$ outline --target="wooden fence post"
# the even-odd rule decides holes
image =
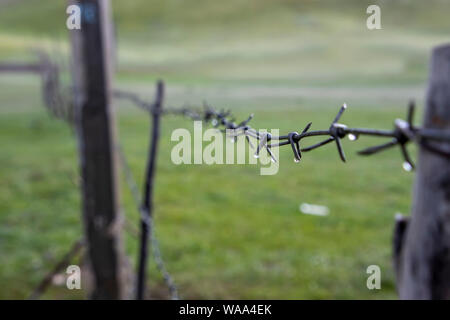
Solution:
[[[119,299],[126,298],[125,258],[123,254],[121,239],[122,222],[119,210],[117,171],[115,129],[113,113],[111,106],[111,80],[110,41],[111,37],[109,0],[79,0],[71,3],[80,6],[82,15],[81,20],[81,30],[72,30],[72,48],[74,57],[75,109],[75,116],[78,138],[82,179],[83,216],[88,259],[92,276],[92,287],[88,297],[95,299]]]
[[[450,159],[431,152],[420,146],[418,164],[413,193],[412,211],[410,221],[398,220],[403,225],[395,230],[404,230],[402,240],[397,239],[395,262],[398,268],[397,279],[398,291],[401,299],[450,299]],[[433,49],[431,61],[431,67],[423,127],[450,130],[450,44]],[[440,149],[450,151],[450,146],[444,142],[436,143]]]

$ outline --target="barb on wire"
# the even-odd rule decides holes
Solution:
[[[415,142],[430,151],[445,157],[450,157],[450,152],[443,150],[432,142],[450,142],[450,132],[441,130],[423,128],[414,126],[413,119],[415,108],[414,102],[410,101],[409,105],[406,120],[398,119],[394,121],[394,130],[383,130],[363,128],[350,128],[339,122],[348,105],[343,104],[327,130],[310,130],[313,123],[308,123],[300,133],[293,131],[281,136],[277,136],[260,132],[247,125],[253,118],[253,114],[243,121],[237,124],[231,116],[231,112],[223,110],[217,111],[205,102],[203,110],[199,110],[185,106],[181,108],[166,108],[162,114],[176,114],[185,116],[194,120],[202,120],[206,122],[210,122],[213,127],[219,128],[234,140],[239,136],[244,135],[251,148],[255,149],[249,138],[257,140],[255,158],[259,157],[261,150],[265,150],[273,161],[277,161],[270,149],[286,145],[290,145],[293,153],[295,162],[300,162],[303,152],[308,152],[331,143],[335,142],[339,157],[345,163],[346,158],[341,140],[347,136],[352,140],[357,140],[359,136],[372,136],[390,138],[389,142],[367,148],[357,153],[361,155],[370,155],[375,154],[395,146],[399,146],[404,161],[403,168],[408,171],[413,170],[415,166],[406,147],[409,142]],[[324,140],[310,146],[302,147],[301,140],[309,137],[326,136]]]

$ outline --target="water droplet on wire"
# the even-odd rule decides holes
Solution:
[[[259,157],[259,155],[258,154],[254,154],[254,158],[258,159]]]
[[[349,134],[348,137],[349,140],[352,141],[356,141],[358,138],[358,136],[354,134]]]
[[[402,166],[404,170],[408,172],[412,171],[413,168],[412,167],[410,163],[405,161]]]
[[[300,161],[299,159],[295,158],[294,157],[294,162],[297,163],[301,162]]]

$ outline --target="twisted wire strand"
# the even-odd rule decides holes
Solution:
[[[413,126],[413,118],[415,107],[414,102],[410,102],[408,107],[407,120],[398,119],[394,120],[394,130],[385,130],[365,128],[350,128],[338,122],[347,108],[346,104],[342,105],[328,129],[322,130],[310,130],[312,123],[308,123],[300,133],[292,131],[285,135],[275,136],[268,133],[262,133],[248,125],[249,121],[253,119],[253,114],[243,121],[237,124],[229,111],[222,110],[218,111],[204,102],[203,110],[196,108],[185,106],[179,108],[171,107],[163,109],[162,114],[168,114],[181,115],[194,120],[201,120],[211,123],[213,127],[218,128],[234,139],[240,136],[244,135],[251,148],[255,148],[249,138],[259,141],[256,148],[255,157],[258,157],[261,150],[264,148],[273,161],[277,161],[270,149],[272,148],[290,145],[294,155],[295,162],[300,162],[303,152],[308,152],[334,142],[341,160],[345,163],[346,157],[342,146],[341,139],[349,136],[350,140],[355,140],[360,136],[372,136],[392,139],[389,142],[367,148],[357,153],[361,155],[371,155],[399,145],[404,161],[404,168],[410,172],[415,166],[405,146],[411,141],[436,154],[450,159],[450,149],[445,146],[436,146],[436,142],[450,143],[450,131]],[[129,92],[127,94],[114,92],[114,97],[127,99],[146,110],[152,112],[152,104],[144,101],[136,94]],[[301,143],[304,138],[326,136],[326,139],[315,144],[303,147]]]

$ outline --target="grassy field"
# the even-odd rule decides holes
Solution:
[[[369,159],[357,157],[354,151],[376,141],[372,139],[345,143],[349,164],[340,163],[333,145],[305,156],[301,164],[293,163],[291,152],[287,148],[280,150],[280,172],[273,176],[260,176],[258,167],[253,165],[201,166],[176,166],[170,162],[170,135],[173,129],[181,127],[192,128],[190,121],[168,117],[163,124],[163,134],[157,174],[156,203],[157,231],[169,269],[179,284],[183,298],[394,298],[393,275],[390,260],[390,243],[394,212],[408,212],[412,175],[401,170],[401,160],[397,149]],[[2,291],[2,297],[24,297],[32,286],[80,233],[79,197],[77,187],[77,169],[76,146],[72,132],[64,124],[50,118],[39,104],[29,98],[39,96],[38,85],[6,85],[4,80],[2,87],[9,93],[0,103],[9,109],[22,108],[25,103],[33,107],[21,112],[3,112],[0,126],[2,150],[1,157],[1,247],[2,261],[0,273],[7,289]],[[243,119],[251,110],[257,112],[254,127],[272,128],[274,123],[284,132],[301,129],[307,121],[313,121],[313,128],[325,128],[334,116],[338,106],[329,107],[323,102],[300,102],[275,110],[261,107],[261,103],[247,105],[234,104],[235,114]],[[142,177],[147,146],[148,118],[126,105],[118,105],[120,138],[136,176]],[[403,115],[405,109],[391,105],[381,107],[367,105],[367,108],[349,109],[343,120],[349,125],[388,128],[392,120]],[[365,288],[365,268],[371,264],[379,264],[384,272],[381,292],[371,292]],[[300,214],[298,207],[303,202],[327,205],[332,213],[327,217],[317,217]],[[137,214],[128,191],[123,187],[124,212],[130,221],[137,221]],[[127,252],[134,258],[136,250],[136,240],[127,234]]]
[[[119,48],[116,86],[136,91],[148,98],[152,97],[156,78],[165,78],[168,88],[167,104],[200,103],[205,99],[218,108],[230,108],[239,120],[255,112],[254,128],[276,128],[285,133],[292,130],[300,131],[311,120],[315,129],[327,128],[343,101],[350,105],[341,121],[350,126],[390,129],[395,118],[404,116],[408,99],[416,97],[420,108],[427,79],[427,63],[432,46],[449,41],[447,31],[450,23],[444,14],[449,4],[443,1],[410,4],[381,2],[383,30],[370,32],[365,27],[365,2],[348,1],[341,5],[323,1],[227,1],[175,1],[151,2],[134,0],[126,2],[113,1]],[[409,213],[413,175],[402,170],[400,152],[394,149],[370,158],[358,157],[354,151],[380,141],[374,138],[362,138],[355,142],[344,141],[348,162],[341,164],[333,144],[306,155],[300,164],[294,163],[288,147],[280,150],[280,169],[276,176],[261,176],[256,165],[174,165],[170,160],[172,130],[181,127],[192,129],[191,121],[173,117],[164,118],[157,173],[155,206],[156,230],[168,268],[178,285],[182,298],[365,299],[396,298],[391,260],[391,241],[394,213]],[[0,75],[0,282],[0,298],[24,298],[81,233],[76,142],[70,127],[49,117],[40,101],[40,83],[34,76]],[[37,45],[67,55],[68,49],[63,2],[40,0],[0,4],[0,61],[34,59],[27,49]],[[137,180],[142,183],[150,119],[126,103],[116,103],[120,139]],[[372,264],[380,265],[382,272],[382,290],[369,291],[366,287],[366,267]],[[138,215],[122,176],[122,209],[129,221],[137,223]],[[298,208],[303,202],[329,206],[330,214],[326,217],[303,215]],[[152,261],[150,286],[155,297],[167,297],[162,279]],[[43,298],[79,298],[84,295],[54,285]],[[125,233],[126,250],[134,264],[137,250],[135,237]]]

